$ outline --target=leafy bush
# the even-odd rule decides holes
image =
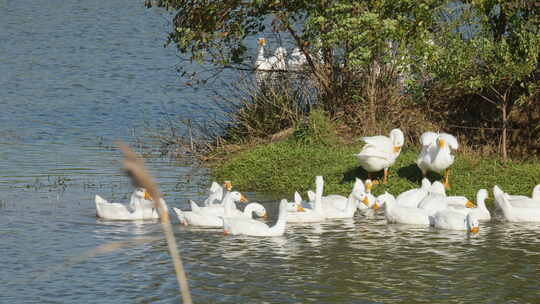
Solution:
[[[335,125],[322,109],[313,109],[310,113],[308,118],[297,125],[293,134],[294,138],[297,142],[308,145],[317,145],[330,146],[337,143],[337,135]]]

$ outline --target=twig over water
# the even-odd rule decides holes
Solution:
[[[176,243],[171,224],[168,212],[161,199],[161,195],[156,184],[146,169],[142,158],[132,151],[129,147],[119,141],[117,144],[124,156],[123,165],[128,174],[132,179],[134,184],[145,188],[149,193],[152,199],[155,203],[159,213],[161,225],[167,241],[169,252],[173,262],[182,298],[182,302],[186,304],[193,304],[187,279]]]

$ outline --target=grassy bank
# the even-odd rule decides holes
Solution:
[[[305,199],[305,190],[314,189],[314,176],[323,175],[325,179],[325,194],[334,193],[348,195],[356,178],[367,179],[367,173],[360,167],[354,154],[360,151],[362,143],[344,144],[337,144],[330,146],[300,144],[293,139],[283,141],[263,144],[251,149],[239,152],[213,165],[213,175],[218,180],[230,179],[239,191],[254,191],[278,194],[290,198],[295,190],[299,190]],[[504,163],[497,159],[458,154],[451,171],[450,180],[452,186],[448,193],[455,195],[464,195],[474,200],[477,189],[485,188],[490,191],[495,183],[510,193],[530,195],[533,186],[540,182],[540,164],[536,162],[508,162]],[[386,191],[395,195],[419,185],[422,175],[415,163],[418,151],[413,148],[404,148],[395,165],[390,169],[389,184],[374,187],[373,192],[378,195]],[[432,173],[429,177],[431,181],[441,179],[440,175]]]

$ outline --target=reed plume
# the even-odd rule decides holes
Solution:
[[[143,159],[139,156],[123,143],[119,142],[117,144],[123,154],[123,165],[128,175],[132,180],[135,185],[145,188],[147,190],[156,206],[159,214],[161,226],[167,241],[169,253],[174,265],[176,276],[178,282],[183,303],[188,304],[193,304],[186,275],[183,266],[180,254],[177,247],[168,212],[161,199],[161,195],[157,185],[145,167]]]

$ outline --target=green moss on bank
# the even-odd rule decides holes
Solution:
[[[290,140],[260,145],[253,149],[241,152],[214,166],[213,175],[218,180],[231,180],[236,189],[243,191],[255,191],[276,194],[291,198],[294,191],[300,191],[304,197],[306,189],[314,189],[314,179],[317,174],[325,177],[325,194],[341,194],[345,195],[349,193],[356,177],[367,179],[367,173],[360,167],[354,154],[359,152],[362,144],[343,144],[331,146],[304,145]],[[458,155],[451,171],[450,180],[452,187],[448,193],[454,195],[465,195],[471,199],[475,199],[476,191],[481,188],[491,189],[496,184],[509,193],[530,195],[533,186],[540,182],[540,163],[508,162],[504,164],[496,159]],[[374,186],[373,193],[380,194],[387,191],[395,195],[419,185],[422,176],[415,163],[418,151],[413,149],[404,149],[396,163],[391,169],[388,185]],[[431,181],[442,178],[437,173],[429,176]]]

